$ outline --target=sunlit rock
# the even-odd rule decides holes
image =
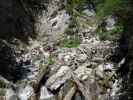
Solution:
[[[41,88],[40,95],[40,99],[38,100],[55,100],[54,97],[55,96],[51,94],[45,86],[42,86]]]

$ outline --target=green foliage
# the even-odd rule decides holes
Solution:
[[[99,35],[100,40],[117,40],[122,32],[123,32],[124,29],[122,25],[119,25],[115,26],[115,28],[111,30],[107,31],[107,30],[98,29],[97,32],[98,37]]]
[[[69,14],[74,15],[75,15],[75,12],[74,11],[76,10],[80,12],[83,10],[83,7],[87,1],[88,0],[68,0],[66,7],[67,10]]]
[[[129,15],[128,13],[131,9],[131,7],[127,5],[130,5],[130,0],[92,0],[93,4],[94,3],[96,11],[96,15],[99,21],[101,21],[105,19],[109,16],[112,15],[117,17],[118,18],[117,21],[118,24],[122,24],[121,25],[117,25],[113,30],[108,31],[100,29],[99,28],[97,33],[100,39],[103,40],[114,40],[118,39],[121,34],[119,33],[122,33],[124,29],[124,23],[123,23],[126,18],[127,20],[127,15]]]
[[[79,39],[75,37],[76,38],[71,38],[69,39],[65,38],[62,43],[63,48],[64,47],[71,48],[75,48],[79,46],[80,44],[80,39]]]
[[[55,62],[55,60],[50,56],[48,59],[48,65],[53,65]]]
[[[115,14],[113,13],[119,12],[119,10],[123,9],[127,6],[128,0],[94,0],[91,2],[93,2],[96,8],[96,12],[98,17],[102,18],[107,16],[110,15]]]

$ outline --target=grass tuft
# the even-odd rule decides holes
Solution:
[[[76,38],[72,38],[68,39],[67,38],[63,40],[62,43],[63,48],[64,47],[71,48],[75,48],[79,46],[80,44],[80,39]]]

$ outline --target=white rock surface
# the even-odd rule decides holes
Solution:
[[[55,90],[59,88],[62,84],[66,82],[66,80],[70,79],[71,75],[71,71],[69,67],[67,66],[61,66],[61,67],[56,74],[52,75],[48,80],[47,79],[46,86],[52,90]]]

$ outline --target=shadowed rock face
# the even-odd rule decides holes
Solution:
[[[11,48],[1,41],[0,42],[0,74],[5,77],[8,77],[8,79],[12,79],[12,76],[15,76],[12,74],[16,74],[14,73],[16,68],[15,67],[15,59],[14,50],[12,49]]]
[[[126,60],[125,59],[125,63],[121,66],[119,70],[118,70],[122,78],[122,93],[124,94],[120,95],[120,100],[132,100],[133,98],[133,84],[132,86],[133,82],[133,27],[132,29],[133,25],[133,19],[132,21],[133,14],[131,13],[130,13],[127,18],[127,19],[125,22],[125,33],[122,34],[122,37],[120,45],[121,49],[121,52],[126,55],[124,56]],[[130,20],[130,21],[126,21],[128,20]],[[124,52],[125,51],[127,52]]]
[[[0,3],[0,38],[5,38],[10,39],[8,38],[14,37],[18,38],[22,40],[25,40],[29,37],[27,36],[31,37],[32,33],[34,32],[33,21],[31,15],[28,14],[23,7],[23,6],[20,1],[21,0],[1,0]]]
[[[0,41],[0,75],[1,75],[7,79],[11,81],[15,81],[21,78],[23,73],[27,71],[26,69],[22,68],[20,64],[16,62],[16,55],[15,51],[12,47],[1,40]]]
[[[34,31],[34,21],[32,15],[33,14],[28,11],[30,10],[26,10],[28,6],[27,7],[26,2],[22,3],[23,0],[0,0],[0,74],[5,77],[9,80],[17,80],[21,75],[19,74],[24,72],[22,71],[21,73],[21,68],[19,67],[17,67],[15,53],[14,49],[9,45],[1,41],[4,40],[2,39],[9,41],[15,38],[16,38],[22,41],[23,42],[28,43],[28,39],[31,37],[35,36]]]
[[[9,80],[16,80],[21,78],[21,74],[26,71],[23,67],[21,71],[21,65],[18,65],[16,61],[16,56],[15,51],[8,42],[11,42],[15,38],[17,38],[17,40],[21,40],[22,42],[26,43],[30,42],[28,40],[30,37],[35,39],[36,35],[34,32],[35,16],[37,16],[41,14],[42,9],[44,9],[46,10],[44,5],[40,3],[44,0],[0,0],[0,74]],[[6,40],[7,45],[3,42],[1,41]],[[45,3],[46,3],[50,0],[46,0]]]

